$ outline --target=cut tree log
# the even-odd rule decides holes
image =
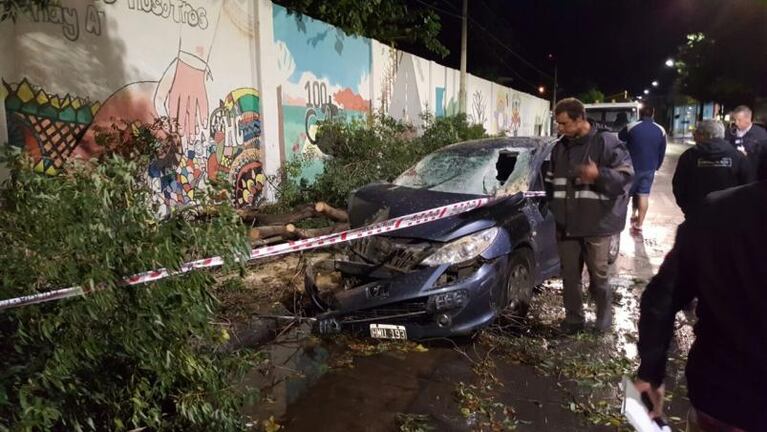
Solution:
[[[284,236],[289,233],[284,225],[271,225],[269,226],[262,226],[251,228],[248,233],[248,236],[251,241],[260,240],[275,236]]]
[[[332,226],[320,228],[310,229],[302,229],[297,227],[292,224],[289,224],[285,226],[287,233],[291,234],[303,239],[307,238],[311,238],[334,233],[343,231],[349,229],[349,224],[337,224]]]
[[[348,214],[345,210],[337,209],[324,202],[317,202],[314,207],[314,210],[318,213],[324,215],[329,218],[337,222],[349,222]]]
[[[250,240],[251,247],[257,247],[266,246],[291,240],[282,236],[274,236],[263,239],[257,240]]]
[[[292,212],[287,214],[266,214],[260,213],[258,209],[247,209],[239,210],[238,212],[242,220],[247,223],[257,223],[261,225],[280,225],[293,224],[304,219],[310,218],[316,215],[313,205],[307,204],[296,209]]]

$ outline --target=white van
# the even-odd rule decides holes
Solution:
[[[618,132],[629,123],[634,121],[639,120],[639,110],[642,106],[640,102],[620,102],[616,103],[603,103],[585,104],[586,113],[588,118],[592,120],[599,126],[609,129],[614,132]]]

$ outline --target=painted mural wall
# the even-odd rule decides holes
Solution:
[[[458,114],[459,107],[460,72],[455,70],[373,41],[373,109],[418,126],[422,125],[421,114],[428,112],[438,117]],[[511,136],[538,135],[548,134],[549,101],[496,84],[469,74],[467,89],[467,115],[472,122],[482,124],[489,134],[503,134]]]
[[[322,171],[322,151],[314,144],[318,121],[332,118],[346,120],[365,118],[370,112],[370,89],[371,43],[370,39],[348,36],[338,29],[321,21],[289,14],[285,8],[273,4],[273,26],[278,101],[282,123],[281,127],[280,148],[283,160],[288,160],[297,154],[316,159],[306,170],[304,176],[311,179]]]
[[[48,174],[58,173],[69,158],[95,156],[100,150],[95,138],[97,128],[111,126],[116,120],[149,122],[162,117],[174,119],[182,142],[175,152],[151,164],[147,177],[164,212],[193,202],[199,191],[214,182],[227,182],[232,186],[236,205],[251,207],[270,197],[265,176],[275,173],[284,162],[298,155],[319,157],[302,175],[311,179],[322,170],[322,154],[314,143],[318,121],[330,118],[348,120],[365,118],[374,110],[422,126],[422,113],[444,116],[458,113],[459,72],[369,39],[349,36],[332,26],[305,16],[301,19],[267,0],[62,0],[45,11],[31,7],[16,23],[0,23],[0,50],[15,61],[0,63],[0,141],[25,150],[34,158],[36,170]],[[489,132],[516,135],[544,134],[549,102],[469,75],[468,86],[468,116]]]
[[[153,162],[147,175],[165,211],[192,202],[197,191],[214,179],[223,179],[233,184],[237,204],[244,205],[254,203],[263,188],[260,95],[254,49],[256,24],[254,3],[244,0],[151,1],[147,0],[63,0],[46,10],[31,9],[15,24],[2,23],[3,31],[14,33],[15,69],[2,71],[2,87],[9,145],[23,148],[34,158],[38,172],[56,174],[68,158],[79,156],[87,158],[100,152],[93,135],[98,127],[108,127],[118,118],[130,122],[151,122],[157,117],[175,118],[182,143],[175,153]]]

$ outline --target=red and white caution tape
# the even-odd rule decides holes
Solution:
[[[253,260],[323,247],[394,231],[431,222],[474,210],[500,198],[481,198],[448,205],[383,221],[367,226],[327,235],[269,246],[262,247],[251,250],[249,260]],[[222,257],[213,257],[184,263],[177,272],[163,268],[133,275],[122,280],[119,286],[131,286],[155,281],[196,270],[221,266],[225,263]],[[4,300],[0,300],[0,310],[57,300],[87,294],[97,288],[86,289],[80,286],[62,289]],[[543,196],[543,192],[526,192],[525,196]]]

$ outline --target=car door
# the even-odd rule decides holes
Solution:
[[[534,196],[528,199],[528,203],[525,213],[530,221],[532,233],[532,238],[535,244],[535,250],[538,267],[538,273],[541,280],[558,275],[560,266],[556,240],[556,228],[554,216],[549,207],[548,199],[544,196]],[[543,178],[549,166],[551,146],[547,146],[544,153],[539,155],[533,162],[536,166],[530,167],[534,170],[530,185],[530,192],[544,192]]]

